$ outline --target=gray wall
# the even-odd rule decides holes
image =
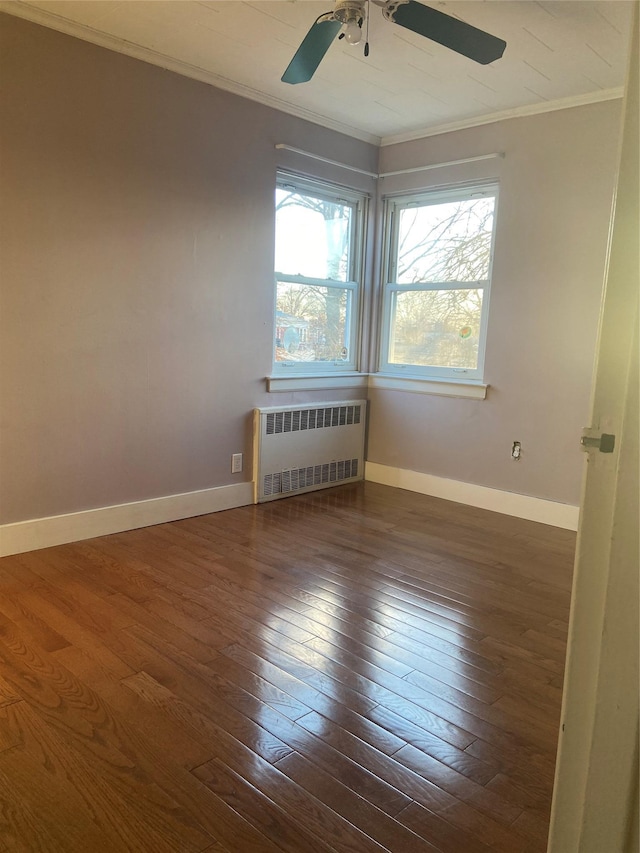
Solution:
[[[263,382],[271,367],[273,291],[273,188],[277,165],[373,190],[369,180],[273,148],[279,141],[375,172],[377,148],[216,89],[0,13],[1,136],[0,267],[0,524],[203,489],[239,481],[229,473],[231,452],[251,453],[250,412],[253,406],[355,396],[351,391],[268,395]],[[487,359],[488,400],[479,402],[379,391],[371,394],[370,461],[577,504],[582,460],[576,442],[586,417],[617,147],[619,103],[606,103],[483,127],[381,149],[381,171],[503,150],[508,156],[498,164],[502,190]],[[495,165],[422,173],[422,185],[495,174]],[[523,441],[522,462],[508,460],[513,439]],[[405,180],[381,183],[383,192],[410,188]],[[369,239],[369,279],[375,248]],[[249,464],[241,478],[252,478]]]
[[[288,163],[274,148],[278,141],[376,171],[377,148],[160,69],[0,13],[1,134],[1,364],[0,524],[202,489],[251,478],[249,413],[255,405],[275,405],[263,382],[271,369],[273,298],[273,203],[276,166]],[[230,475],[230,454],[243,450],[247,464],[242,477]],[[309,166],[290,154],[291,167]],[[292,395],[277,396],[285,404]]]
[[[382,194],[453,182],[498,177],[500,188],[485,376],[490,386],[486,400],[455,399],[379,390],[372,392],[368,460],[377,463],[572,504],[579,504],[583,455],[579,449],[580,430],[588,423],[590,390],[620,130],[620,101],[608,102],[506,121],[381,149],[380,172],[504,151],[505,158],[381,180]],[[514,439],[522,442],[522,460],[511,461],[510,452]]]

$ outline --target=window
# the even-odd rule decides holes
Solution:
[[[423,193],[417,196],[388,199],[386,203],[387,253],[383,304],[380,370],[390,374],[435,378],[482,379],[497,195],[497,187],[485,185],[454,190]]]
[[[279,174],[276,190],[275,308],[274,372],[280,375],[291,373],[325,373],[357,370],[358,320],[360,312],[360,284],[362,272],[364,197],[341,188]]]

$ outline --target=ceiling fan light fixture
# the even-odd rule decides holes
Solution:
[[[345,40],[351,45],[356,45],[360,43],[362,36],[362,30],[357,20],[353,20],[346,23],[345,34]]]

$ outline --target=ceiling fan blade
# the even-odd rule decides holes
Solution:
[[[506,47],[506,42],[464,22],[413,0],[406,2],[390,3],[385,15],[391,21],[432,40],[481,64],[485,65],[501,57]]]
[[[293,84],[308,82],[312,77],[328,49],[342,27],[342,23],[322,15],[315,22],[305,37],[293,58],[281,78],[282,82]]]

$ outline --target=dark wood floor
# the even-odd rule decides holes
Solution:
[[[372,484],[346,487],[25,554],[0,560],[0,851],[96,853],[100,851],[302,853],[423,853],[521,853],[545,850],[561,693],[574,539],[569,532]]]

